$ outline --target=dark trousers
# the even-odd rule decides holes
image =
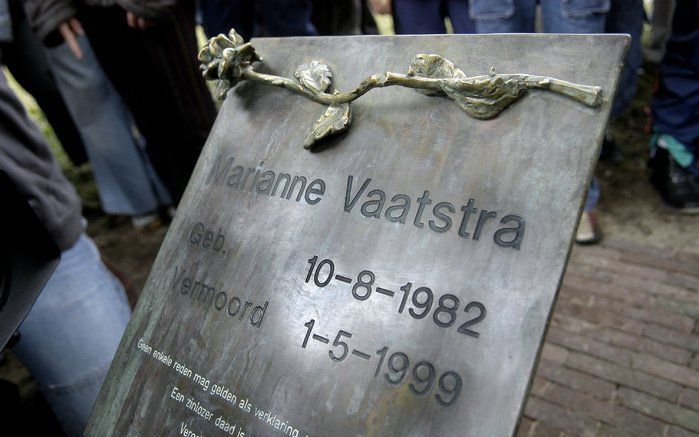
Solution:
[[[88,35],[94,51],[105,72],[127,105],[138,128],[146,140],[146,149],[154,167],[176,202],[180,200],[216,116],[215,106],[198,68],[196,40],[194,22],[195,7],[193,1],[180,1],[174,13],[156,22],[154,26],[144,31],[128,28],[125,11],[118,7],[90,7],[80,4],[78,15]]]
[[[677,0],[671,35],[667,43],[665,55],[660,65],[660,81],[652,105],[655,129],[660,133],[670,135],[685,145],[696,161],[699,157],[699,2],[695,0]]]
[[[2,45],[2,60],[19,84],[36,100],[52,127],[66,154],[75,165],[80,165],[88,161],[84,145],[79,133],[62,97],[51,72],[42,45],[32,32],[20,2],[15,0],[9,3],[13,29],[13,42]]]
[[[469,9],[468,0],[393,0],[392,6],[395,30],[396,34],[442,34],[447,32],[444,21],[445,17],[449,17],[455,34],[463,34],[475,33],[475,24],[469,17]]]
[[[361,29],[362,19],[362,2],[359,0],[312,0],[312,21],[319,35],[354,35],[363,33]]]
[[[232,27],[247,41],[256,36],[272,36],[276,37],[289,36],[311,36],[317,33],[311,21],[311,5],[309,0],[200,0],[199,4],[204,30],[207,36],[212,37],[218,34],[227,34]]]

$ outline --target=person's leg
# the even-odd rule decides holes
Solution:
[[[641,43],[641,39],[643,28],[643,22],[645,14],[642,0],[613,0],[607,17],[605,33],[628,33],[632,38],[624,67],[621,73],[611,113],[610,119],[614,120],[631,104],[636,94],[638,79],[637,71],[642,65],[643,59]]]
[[[141,43],[150,62],[151,71],[156,75],[159,89],[158,94],[163,100],[159,102],[151,102],[148,107],[159,112],[156,126],[150,126],[152,136],[154,127],[158,129],[161,137],[167,136],[166,142],[157,142],[158,148],[151,147],[149,137],[144,134],[150,154],[158,159],[173,163],[171,184],[178,200],[184,191],[214,122],[217,112],[210,92],[201,74],[197,57],[199,50],[195,30],[195,5],[193,1],[180,0],[176,9],[167,19],[140,35]],[[132,66],[137,69],[137,73],[148,88],[152,90],[154,80],[144,77],[142,67]]]
[[[122,286],[101,262],[98,250],[87,236],[83,235],[70,249],[64,251],[59,265],[45,286],[27,317],[19,328],[21,339],[13,351],[29,369],[68,435],[82,435],[99,390],[130,317],[130,309]]]
[[[660,81],[651,106],[654,122],[653,127],[656,133],[651,144],[651,181],[666,202],[675,207],[688,211],[693,211],[699,207],[699,6],[696,1],[678,0],[676,4],[672,34],[666,45],[666,53],[660,65]]]
[[[575,241],[579,244],[596,244],[601,238],[601,233],[597,221],[596,211],[595,211],[600,195],[599,181],[593,176],[588,192],[580,222],[576,231]]]
[[[585,211],[590,211],[594,209],[599,200],[600,195],[600,191],[599,182],[597,178],[593,176],[588,192],[585,203],[584,208]]]
[[[329,2],[326,0],[311,0],[312,12],[311,20],[319,35],[357,35],[361,34],[362,5],[360,0],[336,0]]]
[[[658,133],[670,135],[687,147],[689,152],[696,157],[699,150],[699,6],[696,1],[678,0],[673,23],[673,32],[667,43],[665,56],[660,66],[660,81],[652,103],[654,127]]]
[[[199,0],[199,9],[205,34],[210,38],[220,34],[227,35],[232,27],[248,42],[253,36],[254,26],[254,6],[252,1],[246,0]]]
[[[548,33],[604,33],[607,13],[610,7],[610,0],[587,0],[583,1],[569,0],[542,0],[541,2],[544,30]],[[600,191],[598,181],[594,177],[589,188],[583,214],[576,235],[576,242],[584,244],[599,242],[600,232],[597,226],[595,213],[596,205],[599,199]]]
[[[534,32],[537,0],[470,0],[469,16],[475,23],[475,28],[478,33],[530,33]]]
[[[442,0],[393,0],[392,7],[394,23],[394,27],[396,34],[442,34],[446,32],[441,4]]]
[[[87,162],[87,156],[82,139],[74,122],[58,89],[46,59],[41,43],[36,37],[31,29],[20,2],[13,0],[9,4],[12,17],[13,37],[13,42],[3,47],[3,61],[19,84],[30,94],[34,97],[51,125],[64,150],[74,165],[78,166]]]
[[[472,34],[476,32],[475,23],[469,18],[469,4],[468,0],[446,0],[448,15],[452,24],[453,29],[455,34]]]
[[[197,54],[198,50],[194,25],[194,3],[187,1],[180,1],[173,14],[157,22],[153,27],[144,31],[128,28],[124,10],[117,7],[81,7],[79,13],[95,53],[105,72],[125,102],[147,144],[147,151],[152,163],[174,200],[178,202],[189,179],[216,115],[216,108],[198,67]]]
[[[83,54],[81,60],[75,57],[66,43],[46,50],[53,71],[71,114],[77,122],[85,142],[103,208],[106,213],[134,216],[152,213],[162,206],[171,204],[171,200],[145,154],[133,135],[131,117],[124,104],[102,70],[86,38],[82,36],[78,38]]]
[[[312,36],[317,34],[316,30],[311,21],[311,5],[309,0],[259,0],[256,4],[258,12],[264,22],[265,32],[255,32],[255,36],[270,36],[274,37],[293,36]]]
[[[368,0],[360,0],[361,4],[361,33],[365,35],[378,35],[379,33],[378,27],[375,19],[370,9],[368,4]]]
[[[651,31],[648,45],[645,54],[648,60],[655,63],[659,63],[662,59],[664,54],[666,42],[671,33],[671,26],[675,4],[675,0],[653,0],[653,11],[651,15]]]
[[[549,33],[604,33],[607,13],[609,12],[611,0],[541,0],[541,4],[544,24],[544,32]]]

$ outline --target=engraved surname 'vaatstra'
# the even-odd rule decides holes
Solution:
[[[196,279],[197,265],[195,265],[192,273],[188,274],[182,266],[175,266],[173,276],[170,286],[171,290],[177,292],[183,296],[188,296],[193,304],[201,305],[207,311],[211,307],[220,312],[225,312],[230,318],[242,321],[244,318],[248,320],[249,325],[257,328],[261,328],[268,306],[269,302],[265,301],[262,305],[256,305],[250,301],[244,301],[238,297],[230,297],[228,293],[211,285],[211,282],[203,278]]]
[[[448,202],[437,202],[431,210],[431,217],[423,217],[426,207],[433,203],[429,191],[425,190],[422,195],[414,201],[418,204],[416,209],[412,209],[413,201],[409,195],[399,193],[392,196],[390,200],[391,204],[384,210],[388,196],[384,190],[374,188],[369,190],[372,179],[368,178],[359,186],[352,175],[348,175],[344,203],[344,211],[350,213],[357,207],[360,199],[364,200],[358,210],[364,217],[379,219],[383,218],[389,222],[403,224],[412,216],[412,225],[421,229],[425,226],[424,220],[432,231],[442,233],[449,231],[454,223],[454,214],[461,215],[461,219],[457,231],[459,237],[478,241],[485,229],[492,232],[492,221],[498,217],[498,211],[480,210],[477,220],[470,220],[479,210],[475,207],[476,201],[472,197],[460,209],[461,213],[457,213],[454,203]],[[509,247],[519,250],[525,233],[526,222],[521,216],[513,214],[507,214],[498,221],[502,225],[513,225],[509,227],[501,227],[494,232],[493,239],[498,246]],[[469,223],[475,223],[469,230]]]

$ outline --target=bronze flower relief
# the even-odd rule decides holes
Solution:
[[[243,80],[247,80],[288,89],[329,107],[315,123],[305,139],[304,148],[310,149],[323,139],[346,131],[351,123],[350,103],[374,88],[393,86],[401,86],[415,89],[427,95],[450,98],[471,117],[484,120],[494,118],[531,89],[546,90],[563,95],[590,107],[598,107],[603,101],[601,87],[576,84],[553,78],[526,74],[497,74],[492,68],[488,75],[468,77],[450,61],[436,54],[420,54],[416,55],[406,74],[387,72],[373,75],[365,79],[355,88],[349,92],[329,91],[332,83],[332,73],[328,66],[317,60],[298,66],[294,73],[294,79],[260,73],[254,70],[254,64],[263,61],[252,45],[231,29],[228,36],[221,34],[209,40],[198,55],[205,79],[217,81],[217,94],[220,99],[225,98],[228,90]]]

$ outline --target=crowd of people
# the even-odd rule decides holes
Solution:
[[[558,33],[628,33],[633,38],[611,114],[612,120],[620,116],[635,97],[638,70],[643,62],[641,35],[646,14],[642,0],[299,0],[0,0],[0,63],[38,103],[70,160],[75,164],[90,163],[104,213],[129,216],[135,229],[147,231],[169,220],[181,197],[216,115],[216,107],[198,69],[196,30],[197,21],[209,37],[235,28],[246,40],[255,36],[304,36],[378,33],[374,15],[391,14],[397,34],[431,34],[447,32],[446,17],[454,33],[504,33],[540,31]],[[4,75],[0,73],[0,172],[6,173],[33,209],[62,252],[61,261],[20,329],[22,338],[14,350],[30,370],[69,436],[81,433],[131,312],[122,285],[101,259],[99,252],[87,235],[76,190],[61,173],[46,140],[26,114]],[[657,90],[651,103],[653,135],[649,155],[651,181],[665,201],[674,208],[688,210],[699,209],[699,1],[695,0],[655,0],[646,59],[660,64]],[[585,244],[600,241],[595,209],[600,194],[598,181],[592,181],[575,241]],[[614,139],[606,135],[602,156],[613,154]],[[71,341],[55,342],[58,335]]]
[[[643,62],[641,39],[646,13],[642,0],[600,0],[578,1],[551,0],[373,0],[376,9],[393,15],[394,26],[397,34],[428,34],[445,32],[444,18],[449,18],[455,33],[513,33],[542,31],[552,33],[623,33],[631,35],[631,43],[610,116],[612,122],[628,109],[636,94],[638,72]],[[653,1],[652,32],[647,58],[651,62],[661,63],[658,87],[652,102],[653,136],[650,155],[651,182],[668,205],[679,210],[691,212],[699,210],[699,182],[696,156],[699,151],[699,7],[695,0]],[[594,177],[589,189],[575,240],[580,244],[593,244],[602,239],[595,210],[600,196],[600,183]],[[601,159],[615,155],[615,140],[607,132],[602,148]]]

